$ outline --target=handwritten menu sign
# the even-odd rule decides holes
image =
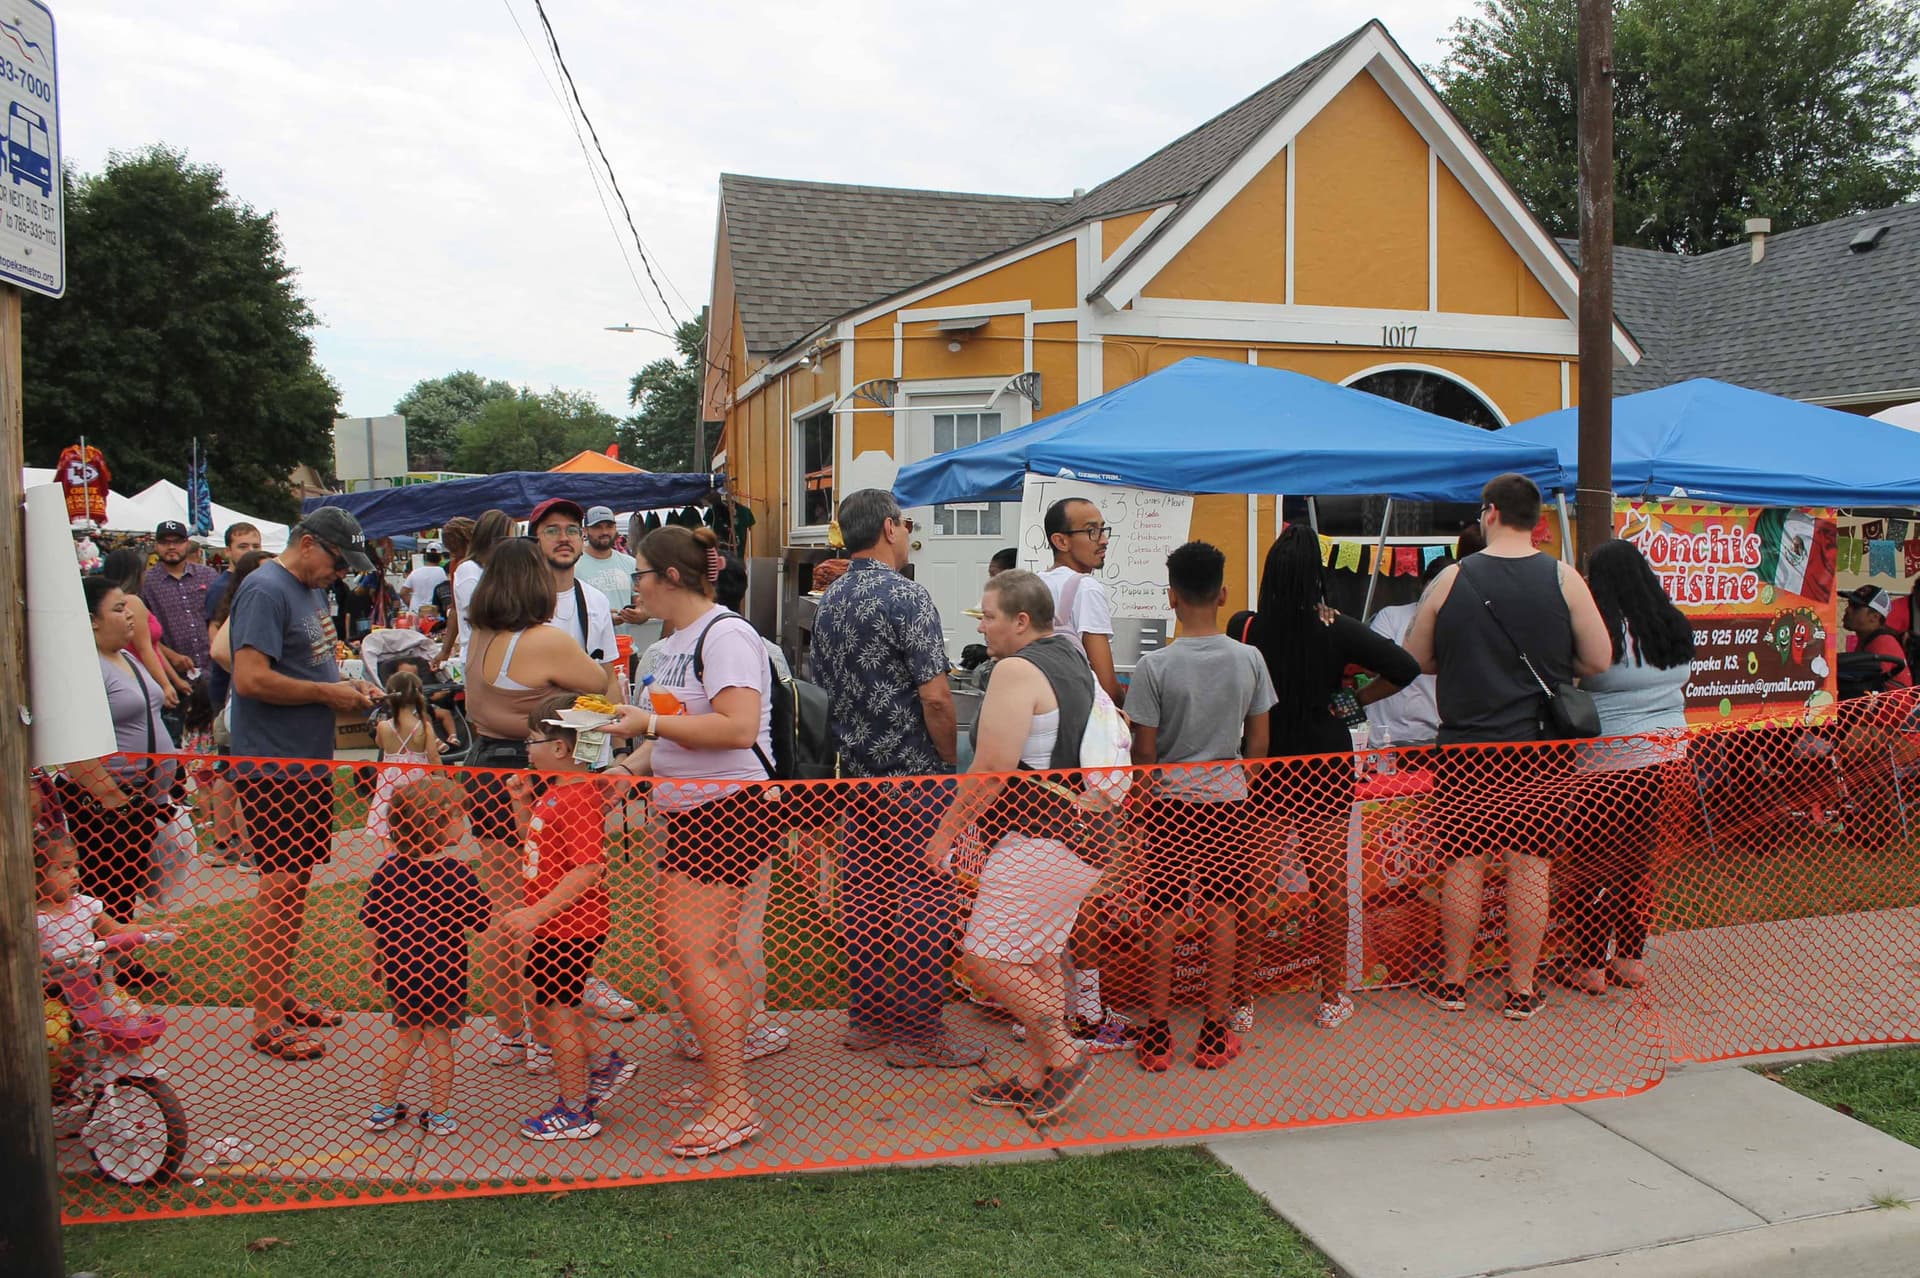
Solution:
[[[1105,566],[1096,574],[1105,585],[1115,619],[1165,620],[1171,634],[1172,616],[1167,606],[1167,554],[1191,538],[1193,495],[1030,475],[1025,480],[1021,508],[1018,567],[1038,572],[1052,567],[1053,557],[1043,530],[1044,513],[1053,502],[1069,497],[1084,498],[1099,507],[1102,518],[1113,530]]]

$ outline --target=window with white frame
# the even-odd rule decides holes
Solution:
[[[832,412],[822,409],[795,420],[795,478],[794,523],[798,526],[825,526],[833,520],[836,506],[835,489],[835,447]]]
[[[1002,416],[999,412],[956,411],[934,413],[932,417],[933,452],[943,453],[998,436],[1002,430]],[[932,508],[936,527],[942,534],[966,536],[998,536],[1002,534],[1002,516],[1001,503],[979,503],[936,505]]]

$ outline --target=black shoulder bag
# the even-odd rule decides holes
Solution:
[[[1483,605],[1513,648],[1544,696],[1541,722],[1550,740],[1574,740],[1601,736],[1599,716],[1592,695],[1569,681],[1549,686],[1540,674],[1527,653],[1500,617],[1492,602],[1476,585],[1476,593],[1481,593]],[[1459,577],[1470,580],[1464,560],[1459,566]]]

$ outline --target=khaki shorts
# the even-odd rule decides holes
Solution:
[[[1064,951],[1084,900],[1100,878],[1100,872],[1058,841],[1014,833],[1000,839],[988,855],[980,877],[980,889],[961,946],[963,952],[998,962],[1029,964]]]

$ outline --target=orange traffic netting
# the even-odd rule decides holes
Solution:
[[[1308,1125],[1623,1095],[1655,1084],[1672,1061],[1920,1037],[1920,755],[1907,732],[1911,693],[1846,704],[1824,724],[1730,726],[1675,738],[1346,756],[1124,774],[762,784],[671,790],[589,776],[235,760],[187,760],[186,807],[104,812],[67,793],[78,862],[43,840],[42,930],[66,1220],[90,1221],[668,1180]],[[98,953],[89,905],[63,895],[73,884],[130,927]],[[121,775],[164,762],[124,759]]]

